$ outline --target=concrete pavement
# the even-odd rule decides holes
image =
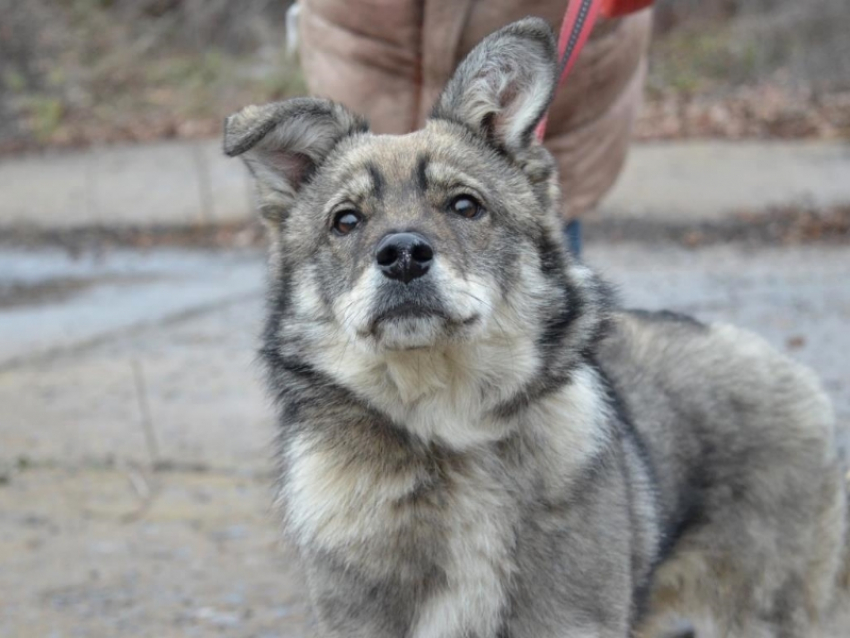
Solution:
[[[17,226],[54,229],[97,226],[184,225],[239,221],[251,214],[251,196],[246,173],[240,162],[224,157],[218,140],[204,141],[171,141],[140,145],[119,145],[99,147],[77,152],[56,152],[0,160],[0,228]]]
[[[271,506],[273,419],[261,386],[254,356],[262,310],[263,257],[259,253],[152,250],[143,255],[121,250],[77,259],[46,250],[18,256],[22,269],[16,270],[9,254],[0,275],[0,352],[15,354],[0,371],[0,636],[12,638],[38,636],[134,637],[209,636],[301,638],[305,635],[303,584],[279,539]],[[616,282],[627,305],[680,310],[705,319],[728,320],[757,331],[781,349],[812,366],[820,374],[843,423],[850,423],[850,370],[844,353],[850,351],[850,246],[754,247],[718,245],[694,249],[633,243],[591,243],[586,258]],[[25,338],[29,316],[33,330],[43,316],[69,317],[62,308],[95,301],[103,308],[126,307],[120,321],[82,330],[87,317],[75,314],[68,330],[49,331],[30,355],[13,344],[19,336],[3,322],[12,313]],[[222,281],[220,296],[212,293],[214,281]],[[159,299],[176,299],[170,307],[160,306]],[[136,295],[146,303],[129,303]]]
[[[649,143],[634,145],[618,183],[601,205],[601,217],[650,219],[654,221],[689,222],[712,221],[727,215],[743,212],[759,212],[775,206],[804,204],[816,209],[850,204],[850,143],[799,141],[690,141],[678,143]]]
[[[89,252],[71,258],[61,250],[36,251],[5,249],[0,252],[0,334],[14,335],[13,339],[0,340],[0,370],[19,361],[99,340],[105,336],[145,324],[154,324],[186,312],[257,298],[261,293],[263,281],[257,274],[257,256],[255,252],[206,253],[201,251],[158,250],[153,253],[123,250],[104,254]]]
[[[97,147],[87,151],[49,154],[0,160],[0,229],[16,227],[53,230],[63,228],[204,224],[239,221],[252,217],[250,186],[240,161],[223,157],[219,140],[200,141],[172,141],[140,146],[122,145]],[[601,205],[601,216],[623,218],[652,216],[680,221],[713,219],[741,211],[756,212],[778,204],[808,203],[816,207],[850,204],[850,144],[843,142],[776,141],[760,142],[684,142],[634,145],[618,185]]]

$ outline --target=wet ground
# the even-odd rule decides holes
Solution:
[[[271,507],[271,415],[263,394],[254,355],[262,305],[263,256],[255,251],[120,250],[71,256],[56,250],[0,251],[0,636],[11,638],[41,636],[131,637],[214,636],[297,638],[305,635],[303,585],[278,537]],[[623,242],[590,244],[586,258],[617,283],[626,305],[680,310],[707,320],[728,320],[760,332],[779,348],[813,367],[822,377],[842,423],[850,423],[850,247],[817,245],[786,247],[717,245],[694,248]]]

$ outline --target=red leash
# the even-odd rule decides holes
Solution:
[[[574,66],[580,52],[586,43],[597,19],[601,15],[611,18],[621,16],[647,7],[652,4],[652,0],[570,0],[562,24],[559,37],[558,49],[561,66],[558,83],[558,88],[562,85]],[[548,119],[548,114],[540,123],[535,131],[539,140],[543,141]]]

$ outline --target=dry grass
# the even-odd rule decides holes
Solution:
[[[653,50],[653,68],[649,86],[654,90],[675,89],[700,92],[730,90],[742,85],[751,85],[767,81],[808,89],[816,92],[850,90],[850,37],[850,5],[844,0],[716,0],[657,0],[656,21],[656,37]]]
[[[602,218],[591,217],[584,223],[583,228],[588,242],[619,242],[676,243],[693,248],[714,244],[738,243],[752,246],[763,245],[804,245],[813,244],[846,245],[850,242],[850,206],[843,205],[823,208],[802,203],[784,205],[761,211],[743,212],[711,221],[689,221],[673,222],[650,218]]]
[[[792,138],[850,138],[850,20],[850,4],[842,0],[657,0],[656,26],[647,91],[648,102],[637,129],[639,139],[696,137],[751,138],[779,137]]]

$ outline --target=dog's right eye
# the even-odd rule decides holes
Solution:
[[[482,216],[484,209],[480,202],[475,198],[469,195],[461,195],[452,199],[448,205],[450,210],[456,214],[467,219],[477,219]]]
[[[362,215],[354,210],[344,210],[335,214],[333,221],[333,228],[334,232],[341,236],[349,234],[362,220]]]

